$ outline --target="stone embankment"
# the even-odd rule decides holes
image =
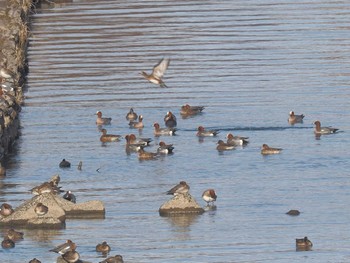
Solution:
[[[21,111],[21,106],[23,102],[23,91],[26,75],[28,70],[27,59],[27,51],[29,31],[29,15],[32,9],[33,0],[0,0],[0,43],[1,47],[0,58],[0,79],[2,88],[0,94],[0,161],[3,162],[5,156],[11,152],[13,144],[20,133],[18,131],[20,125],[18,113]]]

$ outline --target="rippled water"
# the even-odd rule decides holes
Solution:
[[[26,238],[17,244],[15,249],[1,252],[1,262],[27,262],[35,256],[43,262],[55,262],[56,254],[47,251],[69,238],[76,242],[82,259],[97,263],[103,258],[95,252],[95,245],[105,240],[112,246],[111,255],[122,254],[126,262],[300,262],[346,262],[350,260],[348,204],[350,200],[349,187],[350,71],[350,39],[349,34],[350,4],[346,1],[171,1],[103,1],[89,0],[49,6],[45,5],[32,16],[32,35],[30,41],[28,87],[21,117],[22,135],[16,145],[16,153],[8,159],[8,176],[0,181],[1,202],[9,202],[15,207],[32,197],[28,190],[59,172],[63,188],[73,190],[79,202],[98,199],[106,204],[105,220],[67,220],[64,230],[23,230]],[[94,115],[98,109],[114,120],[107,128],[109,132],[123,135],[137,131],[129,129],[125,116],[130,107],[144,116],[145,127],[141,132],[144,137],[153,137],[153,124],[156,120],[163,125],[163,117],[170,109],[178,118],[178,136],[155,138],[151,151],[155,151],[159,139],[175,145],[175,154],[155,161],[139,161],[136,154],[126,155],[124,141],[101,146]],[[201,194],[206,188],[215,188],[218,195],[217,210],[195,217],[164,218],[159,216],[158,209],[170,197],[163,194],[181,180],[186,180],[191,187],[191,194],[204,206]],[[170,88],[164,89],[147,82],[139,73],[143,70],[149,72],[161,57],[171,57],[171,63],[163,79]],[[228,132],[250,137],[250,145],[220,154],[215,150],[217,139],[223,139]],[[312,124],[318,118],[323,124],[340,128],[344,132],[315,139]],[[206,106],[204,114],[183,120],[179,114],[180,106],[186,103]],[[222,130],[217,138],[207,138],[201,143],[195,135],[198,125]],[[307,236],[314,242],[313,252],[295,252],[295,239]],[[284,149],[281,155],[262,157],[259,151],[263,143]],[[290,110],[306,115],[304,123],[292,126],[286,122]],[[64,157],[75,165],[67,170],[58,169],[58,164]],[[299,209],[302,213],[297,218],[284,215],[289,209]],[[83,171],[75,169],[79,161],[83,161]]]

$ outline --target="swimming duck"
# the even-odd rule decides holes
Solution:
[[[196,136],[203,137],[211,136],[215,136],[220,132],[217,130],[204,130],[206,129],[202,126],[199,126],[197,130]]]
[[[101,263],[124,263],[123,258],[121,255],[117,255],[115,256],[106,258],[106,259],[100,262]]]
[[[226,137],[227,139],[227,143],[231,145],[238,146],[245,146],[250,142],[248,141],[249,137],[235,136],[231,133],[228,133]]]
[[[129,140],[131,144],[141,144],[145,146],[149,146],[152,141],[152,138],[136,138],[136,135],[134,134],[129,134]]]
[[[297,115],[293,112],[295,111],[290,111],[288,121],[290,124],[301,123],[303,122],[303,118],[305,117],[303,114]]]
[[[173,152],[173,148],[174,150],[173,144],[166,144],[165,142],[161,141],[159,143],[159,148],[158,146],[157,152],[161,154],[172,154]]]
[[[71,167],[71,163],[65,159],[64,159],[60,162],[59,167],[62,168],[67,168]]]
[[[96,247],[96,251],[98,252],[107,253],[111,250],[110,246],[108,245],[106,241],[102,242],[102,243],[97,245]]]
[[[77,247],[72,245],[74,244],[69,238],[65,243],[61,244],[50,250],[48,251],[53,252],[54,252],[62,255],[67,252],[73,249],[73,247]]]
[[[160,125],[158,123],[154,123],[154,135],[156,136],[167,135],[171,135],[169,136],[175,135],[176,129],[177,128],[160,128]]]
[[[17,231],[12,228],[8,230],[6,234],[6,236],[10,239],[14,241],[21,240],[23,239],[24,233],[22,232]]]
[[[214,201],[216,201],[217,197],[217,196],[214,189],[209,189],[205,190],[202,194],[202,197],[205,202],[207,202],[208,207],[209,206],[211,202],[212,205],[214,205]]]
[[[96,113],[97,117],[96,122],[97,125],[106,125],[111,124],[112,118],[102,117],[102,113],[101,111],[97,111]]]
[[[164,58],[160,60],[158,64],[153,67],[153,70],[151,74],[150,75],[143,71],[141,73],[145,79],[146,78],[149,82],[159,85],[163,88],[167,88],[167,87],[163,81],[162,78],[165,72],[169,65],[170,61],[170,59],[166,58]]]
[[[71,250],[68,251],[63,254],[62,253],[62,257],[66,262],[70,263],[74,263],[78,261],[80,257],[79,253],[76,250],[76,245],[74,242],[71,246]]]
[[[137,152],[141,149],[142,149],[147,146],[143,143],[137,143],[136,140],[136,136],[134,134],[135,138],[135,139],[131,140],[131,134],[125,136],[126,141],[126,145],[125,145],[127,154],[128,153],[133,152]],[[133,143],[130,142],[133,141]]]
[[[180,114],[186,116],[195,115],[200,113],[204,110],[204,106],[191,106],[188,104],[186,104],[181,107]]]
[[[220,140],[216,143],[218,144],[216,148],[219,151],[223,151],[232,150],[236,147],[235,146],[224,142],[223,140]]]
[[[297,237],[296,242],[296,249],[299,250],[304,251],[311,250],[311,249],[313,245],[311,241],[305,236],[304,238],[298,239]]]
[[[314,123],[315,127],[314,131],[315,135],[331,134],[335,133],[340,129],[329,127],[321,127],[321,125],[320,121],[315,121]]]
[[[264,144],[262,145],[261,154],[265,155],[272,154],[278,154],[283,150],[280,148],[274,148],[270,147],[266,144]]]
[[[151,152],[147,152],[143,149],[140,149],[138,152],[138,158],[141,160],[150,160],[155,159],[159,156],[157,155],[159,154]]]
[[[139,115],[138,120],[139,121],[130,121],[129,123],[129,127],[132,128],[140,129],[144,128],[143,120],[143,116],[141,115]]]
[[[172,128],[177,126],[177,122],[176,117],[172,112],[168,111],[164,118],[165,126],[169,128]]]
[[[188,184],[184,181],[180,181],[180,183],[175,186],[165,193],[168,195],[173,195],[175,196],[179,194],[186,194],[188,193],[190,188]]]
[[[7,249],[16,247],[15,246],[15,245],[14,241],[7,237],[5,237],[1,244],[2,248]]]
[[[130,108],[129,112],[126,114],[126,119],[130,121],[133,121],[137,119],[138,117],[138,115],[134,112],[133,108]]]
[[[105,129],[103,129],[101,130],[102,134],[100,137],[100,141],[103,142],[112,142],[119,141],[121,137],[121,135],[107,134],[107,130]]]

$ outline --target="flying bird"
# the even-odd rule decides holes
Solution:
[[[158,64],[153,67],[153,70],[151,74],[147,74],[146,72],[142,71],[141,73],[145,79],[146,79],[150,82],[159,85],[163,88],[167,88],[166,84],[163,82],[162,78],[165,72],[169,65],[170,61],[170,59],[168,58],[164,58],[160,60]]]

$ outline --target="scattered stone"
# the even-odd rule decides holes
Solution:
[[[171,199],[163,204],[160,208],[158,213],[162,216],[168,216],[182,214],[200,214],[204,213],[204,210],[189,193],[185,193],[187,194],[180,194],[176,195]]]

